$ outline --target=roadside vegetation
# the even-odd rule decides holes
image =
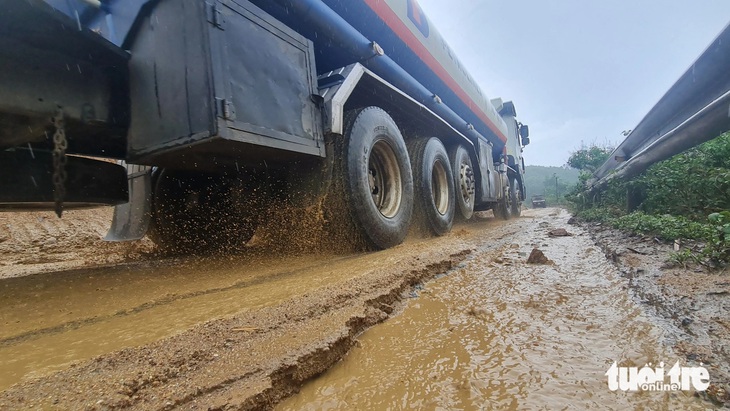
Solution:
[[[673,262],[680,264],[697,263],[715,267],[727,267],[730,262],[730,132],[719,137],[655,165],[651,167],[641,175],[629,180],[612,179],[604,191],[589,197],[582,193],[583,184],[589,179],[593,171],[602,164],[611,152],[613,148],[595,146],[573,152],[567,164],[581,170],[580,183],[565,197],[571,204],[577,217],[585,221],[599,222],[631,233],[652,236],[662,241],[685,244],[672,258]],[[633,200],[633,209],[628,211],[629,195]]]

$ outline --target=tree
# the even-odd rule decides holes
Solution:
[[[580,170],[579,181],[572,189],[567,192],[565,198],[574,203],[579,208],[584,206],[586,200],[582,193],[585,189],[585,183],[591,178],[593,173],[608,159],[614,148],[606,144],[602,146],[594,144],[587,148],[584,146],[579,150],[572,152],[566,164],[575,169]]]
[[[558,177],[556,173],[553,173],[552,175],[544,177],[543,184],[543,188],[542,192],[547,200],[548,204],[553,205],[563,204],[564,195],[568,194],[571,188],[571,183]]]
[[[570,167],[580,170],[584,172],[593,173],[608,159],[614,148],[609,146],[602,146],[592,145],[592,146],[572,152],[567,162]]]

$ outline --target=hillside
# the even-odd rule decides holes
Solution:
[[[549,204],[555,204],[556,192],[556,176],[557,178],[557,190],[560,201],[558,203],[564,202],[563,196],[578,182],[579,171],[571,168],[540,166],[526,166],[525,177],[525,182],[527,194],[527,204],[532,196],[539,194],[545,195]]]

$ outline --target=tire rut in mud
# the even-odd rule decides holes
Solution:
[[[50,376],[14,386],[0,395],[0,409],[27,409],[30,405],[74,409],[174,409],[202,401],[211,409],[267,409],[298,390],[305,381],[321,373],[343,357],[355,343],[355,338],[366,329],[385,320],[399,309],[406,295],[415,285],[448,271],[465,259],[472,251],[466,249],[441,260],[437,259],[418,261],[406,270],[402,268],[374,278],[356,278],[339,285],[316,290],[276,306],[253,310],[225,319],[213,320],[177,335],[139,348],[131,348],[105,355]]]

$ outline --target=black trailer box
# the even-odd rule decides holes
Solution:
[[[320,111],[312,96],[316,91],[316,78],[312,43],[245,0],[194,1],[186,0],[161,0],[138,21],[128,46],[131,52],[130,70],[131,122],[128,143],[128,158],[130,162],[176,168],[216,170],[231,164],[273,163],[303,156],[324,156]]]

